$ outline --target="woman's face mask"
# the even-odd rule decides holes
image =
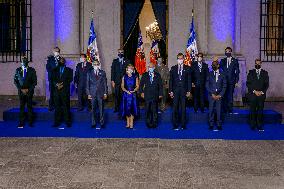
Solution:
[[[128,67],[127,72],[128,74],[132,74],[133,73],[133,69],[129,68]]]

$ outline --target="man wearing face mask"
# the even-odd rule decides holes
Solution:
[[[17,68],[15,74],[14,79],[14,83],[18,89],[18,93],[20,102],[20,108],[19,123],[18,128],[22,128],[24,127],[25,115],[25,106],[27,103],[29,127],[30,126],[31,128],[33,125],[33,115],[32,102],[34,91],[35,86],[37,85],[37,77],[36,72],[34,68],[28,66],[28,61],[26,57],[23,57],[21,63],[21,67]]]
[[[257,128],[260,131],[264,131],[263,128],[263,112],[264,104],[266,97],[266,92],[269,86],[269,77],[268,72],[261,68],[262,63],[260,59],[256,59],[255,62],[255,69],[250,70],[247,76],[247,80],[246,84],[248,89],[248,96],[250,104],[250,118],[249,123],[250,121],[251,129],[253,130]]]
[[[192,81],[195,87],[194,92],[194,111],[197,112],[199,106],[202,113],[204,112],[205,96],[205,91],[206,79],[209,71],[208,66],[203,60],[203,53],[201,53],[199,52],[197,56],[197,61],[194,61],[192,64]]]
[[[88,100],[86,92],[86,82],[87,74],[90,69],[92,69],[92,67],[91,63],[87,62],[87,58],[86,54],[81,54],[80,57],[80,63],[77,64],[74,78],[74,82],[77,89],[78,97],[78,111],[82,111],[83,110],[85,106],[89,106],[88,109],[90,109],[90,107],[88,103]]]
[[[181,121],[181,127],[182,129],[186,129],[186,97],[190,98],[191,94],[191,89],[192,85],[191,80],[191,72],[190,67],[187,66],[183,64],[184,60],[184,56],[182,53],[178,53],[177,57],[177,61],[178,65],[172,66],[170,73],[169,88],[169,94],[170,96],[173,100],[173,119],[172,117],[173,123],[173,128],[174,130],[178,130],[179,120],[182,120]],[[181,119],[180,119],[179,112],[181,108]]]
[[[50,94],[49,103],[49,111],[53,111],[55,106],[54,97],[54,93],[55,89],[53,85],[51,83],[51,76],[52,70],[56,68],[58,65],[58,64],[60,57],[60,51],[59,47],[55,47],[53,50],[53,55],[48,56],[47,59],[46,69],[48,73],[49,89]]]
[[[97,117],[97,110],[99,113],[99,121],[101,128],[104,128],[104,100],[107,99],[108,88],[107,85],[107,79],[105,71],[101,70],[100,68],[100,64],[96,59],[93,63],[93,68],[88,71],[87,73],[86,88],[86,92],[88,96],[89,100],[90,98],[92,102],[92,128],[96,128],[96,124],[99,122],[96,119]]]
[[[118,58],[114,59],[112,63],[111,70],[111,80],[112,86],[114,90],[114,101],[115,103],[114,112],[118,112],[120,108],[121,98],[122,94],[121,85],[122,77],[124,76],[126,68],[127,65],[130,64],[130,61],[125,58],[124,55],[124,50],[122,49],[118,49]]]
[[[233,96],[235,87],[237,84],[239,80],[239,73],[240,73],[238,60],[236,58],[232,57],[232,49],[231,47],[227,47],[225,50],[225,52],[226,58],[222,59],[220,65],[220,67],[223,71],[226,76],[227,82],[227,86],[226,93],[223,100],[224,104],[223,102],[224,108],[223,106],[224,112],[232,113],[233,107]]]
[[[165,64],[162,58],[160,56],[157,61],[157,65],[156,70],[161,76],[162,81],[163,85],[163,98],[161,100],[160,107],[161,111],[164,111],[166,107],[166,102],[168,94],[168,89],[170,73],[168,68]]]
[[[70,108],[70,83],[72,82],[73,78],[73,70],[65,65],[66,62],[64,58],[60,58],[58,64],[58,66],[52,71],[51,78],[52,83],[55,89],[54,95],[55,99],[55,112],[54,117],[55,115],[53,127],[58,127],[60,124],[62,115],[61,114],[63,113],[65,123],[66,123],[67,127],[71,127]]]
[[[163,89],[162,80],[160,74],[155,71],[155,67],[154,63],[150,63],[149,66],[148,72],[145,72],[142,76],[139,89],[140,89],[141,97],[145,99],[145,104],[146,120],[146,124],[148,128],[156,128],[158,123],[158,103],[159,99],[161,99],[163,95]]]
[[[217,130],[222,130],[221,112],[222,98],[224,97],[226,90],[227,85],[226,78],[225,74],[219,70],[219,63],[217,58],[216,57],[212,63],[212,71],[208,74],[206,84],[206,88],[208,92],[209,108],[209,130],[213,130],[214,128],[214,122],[215,114],[216,112],[217,122]]]

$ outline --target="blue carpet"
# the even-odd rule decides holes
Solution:
[[[213,139],[236,140],[284,140],[284,125],[278,124],[265,124],[265,132],[252,131],[247,124],[223,124],[223,131],[216,132],[208,130],[208,124],[196,124],[198,123],[188,124],[188,130],[173,131],[171,124],[160,124],[157,129],[148,129],[143,122],[136,122],[134,130],[129,130],[125,128],[125,122],[121,121],[120,123],[111,123],[107,125],[105,129],[92,129],[89,122],[74,123],[71,128],[67,128],[62,125],[63,129],[53,128],[51,126],[52,122],[40,121],[36,122],[34,128],[26,127],[18,130],[16,121],[8,121],[6,122],[0,122],[0,137],[63,137],[86,138],[149,138],[172,139]]]

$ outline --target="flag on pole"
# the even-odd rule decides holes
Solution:
[[[187,44],[187,47],[185,55],[185,59],[184,64],[187,65],[191,66],[192,61],[196,60],[195,59],[195,55],[198,54],[197,44],[196,37],[195,29],[194,25],[194,21],[193,10],[192,11],[192,20],[191,25],[190,32]]]
[[[138,73],[141,75],[146,72],[146,60],[144,52],[143,43],[143,41],[141,31],[139,31],[138,42],[135,58],[135,67]]]
[[[150,53],[150,62],[156,65],[157,64],[157,60],[159,52],[158,41],[154,40],[153,39],[151,48]]]
[[[101,61],[100,60],[97,44],[97,37],[95,31],[93,19],[92,17],[90,27],[90,31],[88,43],[87,54],[87,61],[89,62],[93,62],[95,60]]]

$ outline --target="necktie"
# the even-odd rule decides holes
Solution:
[[[24,68],[23,71],[23,78],[25,78],[27,73],[27,68]]]
[[[202,63],[198,63],[199,69],[200,73],[202,69]]]
[[[227,68],[229,68],[231,62],[231,58],[227,58]]]
[[[183,67],[179,66],[179,71],[178,72],[179,76],[179,80],[181,80],[182,74],[182,68]]]
[[[150,79],[151,85],[153,82],[153,73],[149,72]]]
[[[259,80],[260,76],[260,70],[257,70],[257,77]]]
[[[60,77],[61,77],[64,71],[64,67],[60,67]]]
[[[216,71],[214,72],[216,83],[218,80],[218,72]]]

